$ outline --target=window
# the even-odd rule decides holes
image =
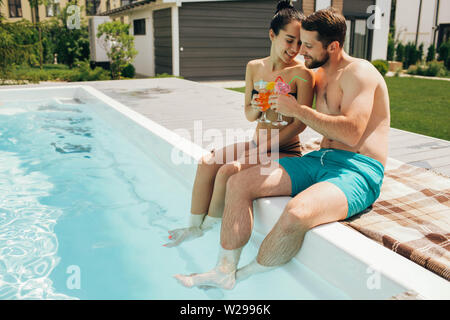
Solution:
[[[96,15],[100,13],[100,0],[86,0],[86,15],[91,16],[92,16]]]
[[[315,3],[315,8],[316,12],[318,10],[325,9],[331,6],[331,0],[316,0]]]
[[[47,17],[51,17],[56,16],[60,14],[60,9],[59,0],[54,0],[53,2],[51,1],[50,0],[46,6],[46,15]]]
[[[22,17],[22,11],[21,4],[21,0],[8,0],[9,12],[10,19],[11,18]]]
[[[134,35],[145,35],[146,33],[146,28],[145,19],[136,19],[138,20],[133,20],[133,25]]]
[[[106,3],[106,11],[110,11],[111,7],[110,4],[110,0],[107,0]]]
[[[372,38],[370,30],[367,27],[367,20],[351,17],[346,19],[347,31],[344,46],[344,50],[349,54],[354,57],[366,59],[370,60],[371,54],[371,48],[370,43]]]

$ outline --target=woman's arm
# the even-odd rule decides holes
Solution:
[[[247,119],[251,122],[255,121],[256,120],[260,117],[261,113],[261,111],[259,111],[253,107],[252,106],[252,101],[253,79],[253,71],[255,63],[254,60],[248,63],[246,68],[245,85],[245,115]]]

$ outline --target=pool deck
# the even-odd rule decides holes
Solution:
[[[192,141],[206,148],[210,147],[213,138],[219,131],[224,138],[227,130],[247,130],[255,127],[257,123],[249,123],[243,114],[244,97],[242,93],[224,89],[232,87],[243,87],[243,81],[211,82],[205,82],[201,83],[173,78],[162,78],[160,79],[145,79],[110,81],[83,82],[73,83],[43,82],[39,84],[8,86],[0,86],[0,107],[1,105],[1,89],[58,86],[71,86],[84,85],[91,86],[170,130],[183,129],[190,136]],[[389,157],[413,165],[429,169],[446,176],[450,178],[450,141],[434,138],[397,129],[391,128],[389,136]],[[308,142],[322,136],[308,127],[300,136],[302,142]],[[194,128],[200,128],[204,139],[200,137]]]

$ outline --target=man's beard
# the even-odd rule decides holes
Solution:
[[[325,57],[321,60],[314,60],[314,59],[308,64],[306,64],[307,68],[312,69],[318,68],[322,66],[326,63],[328,62],[329,58],[329,54],[327,51]]]

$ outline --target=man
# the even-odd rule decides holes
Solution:
[[[304,156],[279,159],[279,166],[270,170],[270,175],[261,175],[263,165],[240,172],[228,181],[221,233],[221,249],[216,267],[208,273],[175,276],[184,286],[217,286],[227,289],[233,288],[236,282],[254,273],[268,270],[286,263],[297,254],[307,231],[318,225],[345,219],[366,209],[378,198],[383,178],[388,149],[388,137],[390,118],[388,91],[383,77],[368,61],[348,56],[343,50],[346,29],[345,18],[330,9],[316,11],[302,22],[301,33],[302,46],[300,52],[305,58],[307,68],[318,68],[316,75],[316,110],[298,104],[293,98],[286,96],[275,96],[271,98],[272,108],[276,111],[296,118],[323,135],[320,149]],[[278,221],[262,243],[256,259],[248,265],[236,271],[242,247],[249,241],[253,226],[252,203],[256,198],[285,195],[292,196]]]

